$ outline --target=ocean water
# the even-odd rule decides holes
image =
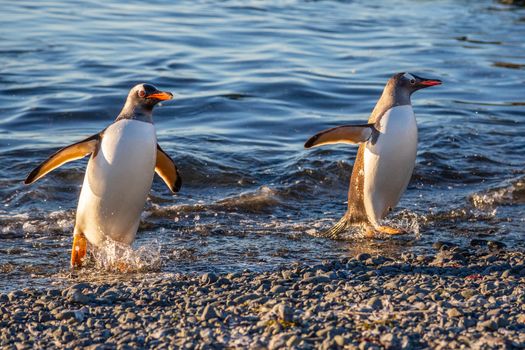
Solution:
[[[154,118],[160,145],[172,156],[181,171],[183,186],[180,194],[172,195],[157,177],[145,208],[134,250],[124,253],[135,272],[120,274],[124,278],[147,278],[152,275],[270,269],[296,262],[312,262],[364,252],[381,253],[394,256],[407,252],[425,255],[435,241],[449,241],[466,246],[475,238],[501,241],[511,248],[524,248],[525,221],[525,8],[502,5],[494,1],[401,1],[128,1],[81,1],[31,1],[1,2],[0,53],[0,290],[61,284],[84,278],[104,279],[114,275],[107,271],[117,250],[126,248],[109,246],[99,253],[97,260],[79,273],[70,276],[68,266],[76,205],[87,159],[67,164],[31,186],[22,184],[30,170],[59,148],[100,131],[115,119],[131,86],[144,81],[175,94],[175,99],[156,109]],[[345,213],[349,178],[357,148],[349,145],[336,145],[310,150],[303,149],[304,142],[319,130],[347,123],[366,121],[389,76],[401,70],[444,81],[443,85],[415,93],[412,100],[419,126],[419,147],[415,172],[406,193],[389,219],[411,232],[407,235],[374,240],[357,238],[339,242],[312,237],[310,233],[330,227]]]

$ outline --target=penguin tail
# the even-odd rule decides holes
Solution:
[[[341,234],[347,230],[352,224],[352,220],[351,219],[348,215],[344,215],[334,226],[329,229],[319,233],[315,233],[314,236],[319,237],[334,239],[334,240],[339,239]]]

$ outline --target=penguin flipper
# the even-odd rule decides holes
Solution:
[[[320,132],[308,139],[304,146],[306,148],[316,147],[328,144],[345,143],[355,144],[367,141],[371,136],[375,129],[373,124],[363,124],[361,125],[345,125],[325,130]]]
[[[161,147],[157,143],[157,149],[155,171],[157,175],[161,177],[170,190],[174,193],[179,191],[181,187],[182,182],[176,166],[171,158],[163,151]]]
[[[34,169],[33,169],[24,182],[26,184],[30,184],[41,178],[53,170],[68,162],[82,158],[96,151],[98,145],[101,138],[101,133],[98,133],[87,138],[81,141],[65,147],[56,152]]]

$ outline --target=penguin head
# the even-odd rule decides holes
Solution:
[[[135,86],[131,89],[127,97],[125,104],[117,117],[116,121],[123,119],[134,119],[153,123],[152,116],[153,107],[160,102],[165,100],[169,100],[173,98],[173,93],[158,90],[155,86],[149,84],[143,83]]]
[[[131,89],[128,95],[127,102],[132,105],[139,106],[145,109],[151,109],[158,103],[165,100],[169,100],[173,98],[173,94],[169,92],[160,91],[154,86],[146,83],[142,83],[135,86]]]
[[[395,89],[402,89],[409,92],[411,94],[416,91],[425,88],[433,86],[442,84],[441,80],[423,78],[411,73],[406,72],[402,72],[394,75],[390,80],[393,85]]]

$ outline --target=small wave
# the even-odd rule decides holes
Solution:
[[[218,201],[214,206],[218,209],[221,209],[229,211],[233,210],[237,211],[239,210],[257,213],[271,211],[271,208],[282,203],[279,197],[278,191],[267,186],[262,186],[257,191],[245,193]]]
[[[501,205],[514,205],[525,204],[525,178],[521,178],[516,180],[505,186],[487,190],[487,191],[471,195],[469,199],[473,206],[478,209],[483,210],[491,209]]]
[[[488,211],[489,207],[483,210],[464,205],[459,207],[442,211],[433,211],[429,214],[425,216],[428,223],[441,223],[448,222],[452,223],[465,222],[492,221],[496,216],[498,210],[491,208]]]
[[[68,210],[59,210],[48,213],[40,212],[33,214],[24,213],[14,214],[4,214],[0,213],[0,220],[2,223],[0,230],[0,238],[31,237],[49,236],[50,233],[56,235],[69,234],[73,231],[74,223],[74,211]]]
[[[168,206],[161,206],[157,204],[153,204],[146,212],[144,216],[153,218],[174,217],[177,222],[179,217],[183,214],[187,216],[188,214],[198,212],[218,213],[229,212],[237,212],[258,214],[265,213],[271,213],[275,206],[284,206],[282,190],[266,186],[262,186],[256,190],[249,191],[233,196],[220,199],[214,202],[206,202],[201,200],[193,204],[184,204]]]

